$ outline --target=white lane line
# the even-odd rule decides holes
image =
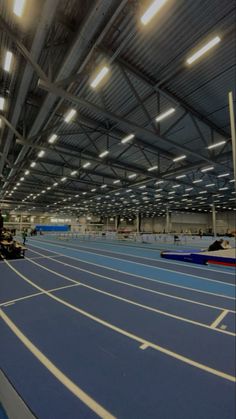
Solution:
[[[19,298],[7,301],[0,304],[0,307],[6,307],[17,302],[32,298],[41,295],[45,293],[43,292],[37,292],[39,293],[35,293],[27,295],[23,297],[19,297]],[[63,287],[59,287],[47,290],[50,292],[52,292],[65,289],[68,288],[75,287],[80,285],[79,281],[78,283],[64,286]]]
[[[210,282],[222,284],[232,287],[235,287],[235,284],[232,284],[227,282],[216,280],[211,279],[204,277],[196,275],[178,272],[174,270],[169,269],[165,268],[161,268],[156,266],[152,266],[145,264],[124,259],[120,258],[113,257],[97,253],[84,250],[80,250],[75,248],[69,247],[67,247],[67,250],[70,250],[81,253],[96,255],[101,257],[120,261],[125,262],[136,265],[140,265],[146,267],[159,270],[163,270],[175,273],[176,275],[183,276],[193,277],[199,279]],[[48,245],[65,248],[66,247],[58,244],[53,244],[46,242]]]
[[[167,262],[163,260],[159,259],[156,259],[148,257],[132,254],[128,253],[124,253],[117,251],[113,251],[105,249],[100,249],[103,250],[105,252],[115,254],[124,255],[133,257],[137,258],[141,257],[142,259],[149,260],[164,264],[168,264],[169,267],[169,261]],[[220,270],[213,269],[200,267],[197,264],[196,266],[192,266],[193,269],[198,269],[205,270],[206,272],[210,271],[215,272],[222,274],[222,273],[228,275],[234,275],[234,273]],[[90,246],[85,246],[85,249],[89,249],[98,251],[101,250]],[[171,262],[170,264],[181,266],[183,266],[180,262],[179,264],[177,260],[176,262]],[[75,244],[75,246],[79,249],[81,248]],[[165,268],[158,267],[161,269],[166,270]],[[51,241],[52,243],[56,243],[57,242]],[[157,252],[161,249],[157,249],[156,252]],[[48,241],[42,241],[45,243]],[[202,249],[199,249],[199,253],[201,250]],[[172,271],[176,272],[175,270]]]
[[[125,336],[142,344],[146,344],[156,350],[180,361],[209,373],[225,379],[232,382],[236,382],[236,377],[231,375],[207,366],[184,356],[161,346],[155,344],[134,334],[127,331],[118,327],[79,308],[58,297],[43,289],[34,283],[25,276],[15,269],[9,262],[5,260],[5,263],[19,276],[25,281],[41,291],[43,293],[54,300],[67,307],[104,326],[116,332]],[[2,311],[0,308],[0,314]]]
[[[124,271],[112,268],[105,265],[99,264],[93,262],[89,262],[85,260],[75,257],[70,256],[57,252],[50,250],[46,249],[49,250],[47,251],[56,255],[55,257],[63,256],[64,258],[68,258],[74,260],[79,261],[85,264],[103,268],[103,269],[110,270],[117,273],[117,272],[137,278],[144,279],[147,281],[152,282],[156,284],[159,283],[168,286],[176,288],[185,289],[191,291],[198,292],[204,294],[211,295],[227,299],[234,300],[236,299],[233,297],[223,295],[206,291],[200,290],[193,288],[179,285],[163,281],[158,279],[154,279],[139,275],[138,274],[128,273]],[[43,249],[39,246],[31,245],[31,246],[41,250]],[[41,254],[37,252],[31,249],[31,251],[39,254]]]
[[[83,283],[84,282],[79,281],[80,285],[83,287],[107,296],[124,302],[141,308],[168,317],[181,321],[205,328],[213,330],[216,332],[226,334],[232,336],[236,336],[233,332],[223,330],[219,329],[211,329],[210,325],[205,324],[189,319],[166,312],[143,304],[138,303],[132,300],[121,297],[115,294],[110,293],[88,285]],[[74,283],[79,282],[67,276],[59,273],[55,271],[28,259],[28,261],[53,274]],[[21,275],[19,271],[16,271],[10,264],[9,266],[19,275]]]
[[[145,344],[143,344],[139,347],[142,351],[143,350],[147,349],[149,345]]]
[[[30,341],[4,312],[0,308],[0,315],[2,319],[17,337],[25,346],[47,369],[55,378],[59,381],[72,393],[101,418],[111,419],[115,419],[115,417],[98,403],[93,399],[85,392],[71,380],[48,358]]]
[[[211,325],[210,327],[214,329],[215,328],[220,324],[220,323],[226,316],[229,312],[228,310],[224,310],[215,320]]]
[[[155,294],[164,296],[165,297],[177,300],[180,300],[189,303],[203,306],[219,310],[225,310],[225,308],[211,305],[188,299],[161,292],[144,287],[128,283],[127,282],[116,279],[111,278],[111,277],[99,274],[95,272],[84,269],[77,266],[60,261],[52,257],[48,257],[48,259],[56,262],[63,265],[64,266],[68,266],[74,269],[79,271],[88,273],[106,280],[117,283],[133,288],[139,289],[143,291]],[[31,258],[25,258],[30,261],[33,259]],[[235,313],[235,311],[231,310],[229,310],[230,312]],[[40,254],[39,252],[34,251],[35,253]]]

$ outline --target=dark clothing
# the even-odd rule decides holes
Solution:
[[[3,218],[1,214],[0,216],[0,230],[4,229],[3,228]]]
[[[222,245],[222,242],[217,240],[209,246],[208,251],[214,251],[224,249]]]

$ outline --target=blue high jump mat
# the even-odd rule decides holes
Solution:
[[[195,250],[167,250],[160,253],[161,257],[174,260],[194,263],[197,264],[213,264],[236,267],[236,248],[228,249],[213,251],[199,251],[199,249]]]

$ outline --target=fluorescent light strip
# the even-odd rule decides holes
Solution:
[[[129,175],[128,178],[131,179],[137,176],[138,175],[134,173],[134,174]]]
[[[44,156],[45,155],[45,151],[43,150],[41,150],[38,154],[39,159],[40,158]]]
[[[220,142],[213,144],[207,147],[209,149],[211,149],[219,147],[225,144],[227,142],[225,141],[220,141]]]
[[[135,137],[135,135],[133,134],[129,134],[131,135],[128,135],[121,140],[121,143],[124,144],[126,143]]]
[[[121,182],[120,181],[119,179],[114,181],[113,180],[113,184],[117,184]]]
[[[161,114],[157,117],[156,118],[156,122],[159,122],[169,116],[176,111],[175,110],[174,108],[173,108],[171,108],[165,112]]]
[[[197,179],[199,180],[194,180],[192,183],[194,184],[202,182],[202,179]]]
[[[52,134],[48,140],[49,143],[52,144],[55,142],[58,137],[56,134]]]
[[[151,20],[156,14],[163,6],[166,2],[168,0],[155,0],[149,7],[146,11],[141,18],[141,21],[143,25],[144,25],[148,24]]]
[[[100,158],[102,158],[106,156],[106,155],[110,153],[108,152],[110,151],[106,150],[104,151],[100,154],[99,155]]]
[[[211,167],[207,167],[201,170],[201,172],[204,172],[202,173],[213,170],[214,168],[214,166],[209,166]]]
[[[186,175],[180,175],[176,177],[176,179],[180,179],[186,177]]]
[[[162,180],[159,181],[155,182],[155,185],[161,184],[165,182]]]
[[[213,183],[205,185],[206,187],[210,187],[215,186],[215,183]]]
[[[10,70],[12,62],[13,55],[12,52],[8,51],[7,50],[6,54],[3,68],[4,68],[5,71],[10,72]]]
[[[230,175],[230,173],[223,173],[223,174],[216,176],[219,178],[225,177]]]
[[[173,158],[173,162],[177,162],[186,158],[186,155],[183,155],[178,157],[174,159]]]
[[[92,164],[90,162],[86,162],[83,166],[83,168],[86,168]]]
[[[25,0],[16,0],[14,1],[13,12],[14,14],[20,17],[22,16],[25,2]]]
[[[221,40],[219,36],[217,36],[215,37],[200,49],[190,57],[188,58],[186,62],[190,65],[191,64],[201,57],[203,55],[213,47],[218,44]]]
[[[149,168],[148,169],[149,172],[157,169],[159,167],[156,165],[154,166],[153,166]]]
[[[75,109],[71,109],[64,117],[66,123],[69,123],[75,115],[76,114],[76,110]]]
[[[109,69],[107,66],[104,66],[100,71],[95,78],[91,83],[90,85],[92,88],[96,88],[102,80],[106,75],[108,73]]]
[[[75,170],[71,172],[71,176],[74,176],[78,173],[77,170]]]
[[[3,111],[4,110],[5,102],[5,98],[1,96],[0,97],[0,110]]]

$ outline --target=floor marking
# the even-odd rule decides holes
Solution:
[[[124,302],[144,309],[150,311],[160,314],[167,317],[174,318],[174,319],[209,329],[211,329],[210,325],[209,325],[195,321],[190,319],[167,312],[139,303],[129,299],[124,298],[112,293],[104,291],[89,285],[85,284],[84,283],[80,281],[80,285],[83,287],[90,289],[94,291],[105,295]],[[41,268],[46,270],[53,274],[61,277],[67,280],[72,282],[77,283],[77,281],[65,275],[58,273],[58,272],[39,264],[36,262],[26,258],[28,261],[40,267]],[[220,329],[212,329],[218,332],[233,336],[236,336],[236,334],[232,332],[219,330]],[[98,274],[98,275],[102,277],[102,276]]]
[[[77,248],[71,246],[66,248],[69,249],[79,252],[88,253],[94,255],[101,256],[105,257],[109,259],[114,259],[119,260],[123,262],[127,262],[131,263],[135,265],[148,266],[146,267],[150,268],[150,265],[144,264],[146,263],[135,262],[131,260],[124,259],[101,254],[102,253],[91,252],[88,250],[81,250]],[[157,266],[151,266],[151,268],[164,270],[165,271],[170,272],[174,272],[175,274],[189,276],[200,279],[202,279],[205,281],[216,282],[222,284],[231,285],[229,286],[235,287],[235,284],[231,284],[227,282],[219,281],[215,279],[206,278],[202,276],[194,275],[189,273],[177,272],[173,269],[161,268]],[[66,247],[59,244],[51,244],[49,241],[41,240],[43,243],[47,243],[52,246],[57,246],[65,248]],[[56,243],[54,242],[52,241],[52,243]]]
[[[1,303],[0,304],[0,308],[1,306],[5,307],[9,305],[13,304],[17,302],[32,298],[41,295],[45,293],[43,292],[37,292],[39,293],[34,293],[29,295],[23,296],[25,297],[20,297],[16,299],[11,300]],[[61,287],[59,287],[47,290],[50,292],[52,292],[64,289],[73,287],[78,286],[80,285],[79,281],[77,284],[73,284]]]
[[[68,258],[73,260],[80,261],[83,263],[95,266],[101,267],[105,269],[131,276],[138,278],[144,279],[151,282],[156,283],[154,284],[160,283],[165,285],[166,286],[174,287],[177,288],[184,289],[209,295],[213,295],[219,297],[232,300],[235,300],[235,297],[226,296],[224,295],[210,292],[196,289],[167,282],[161,280],[155,279],[150,278],[136,274],[130,273],[127,274],[125,271],[119,270],[99,264],[97,264],[93,262],[89,262],[82,259],[70,256],[57,252],[50,250],[47,249],[47,251],[56,255],[55,257],[63,256],[64,258]],[[30,245],[33,247],[43,250],[40,246]],[[31,251],[39,254],[41,254],[37,252],[32,250]]]
[[[146,260],[151,260],[160,263],[168,264],[169,266],[169,262],[163,261],[165,260],[151,258],[149,257],[141,256],[128,253],[124,253],[117,251],[116,252],[107,250],[108,249],[100,249],[106,252],[116,254],[125,255],[138,258],[139,257]],[[234,275],[234,273],[230,272],[225,272],[221,270],[211,269],[209,267],[209,269],[201,267],[194,265],[195,266],[191,265],[188,267],[191,267],[195,269],[199,269],[204,270],[207,272],[210,271],[220,273],[225,273],[230,275]],[[99,249],[89,246],[85,246],[85,248],[86,248],[99,251]],[[176,263],[177,261],[175,262],[171,262],[171,264],[180,266],[184,266],[180,263]],[[169,270],[164,268],[163,268],[159,267],[160,269]],[[74,246],[75,246],[79,249],[79,247],[78,245],[77,247],[75,243]],[[48,242],[47,240],[43,241],[42,239],[42,242]],[[56,243],[57,242],[51,241],[52,243]],[[199,252],[201,252],[201,249],[199,249]],[[157,251],[160,250],[162,249],[157,249]]]
[[[212,328],[216,328],[226,316],[229,312],[228,310],[226,310],[222,311],[222,312],[211,325],[210,327]]]
[[[113,415],[105,409],[78,386],[71,380],[48,358],[30,341],[4,312],[0,308],[0,316],[7,325],[17,337],[27,348],[50,372],[53,375],[71,392],[83,402],[87,406],[101,418],[112,419],[116,419]]]
[[[68,266],[76,270],[88,273],[99,277],[103,279],[107,279],[108,281],[117,283],[128,286],[134,288],[140,289],[147,292],[164,296],[168,298],[179,300],[193,304],[204,306],[215,309],[220,310],[225,310],[225,308],[220,307],[188,299],[181,297],[176,296],[158,291],[154,290],[144,287],[132,284],[131,284],[127,282],[112,278],[108,276],[102,275],[95,272],[84,269],[58,260],[52,257],[48,257],[49,260],[52,260],[64,266]],[[229,309],[229,312],[235,313],[235,311]],[[28,261],[32,260],[32,258],[26,258]],[[39,252],[35,252],[35,253],[40,254]]]
[[[139,347],[139,348],[143,350],[147,349],[149,346],[149,345],[145,343],[143,344]]]
[[[184,356],[158,345],[151,342],[125,330],[118,327],[81,309],[54,295],[35,284],[18,271],[6,260],[3,261],[19,276],[24,280],[29,283],[33,286],[38,289],[50,298],[69,308],[102,325],[114,331],[138,342],[142,344],[146,344],[154,349],[171,357],[179,360],[187,364],[195,367],[204,371],[212,374],[232,382],[236,382],[236,377],[231,375],[207,366]],[[0,314],[3,313],[0,308]]]

